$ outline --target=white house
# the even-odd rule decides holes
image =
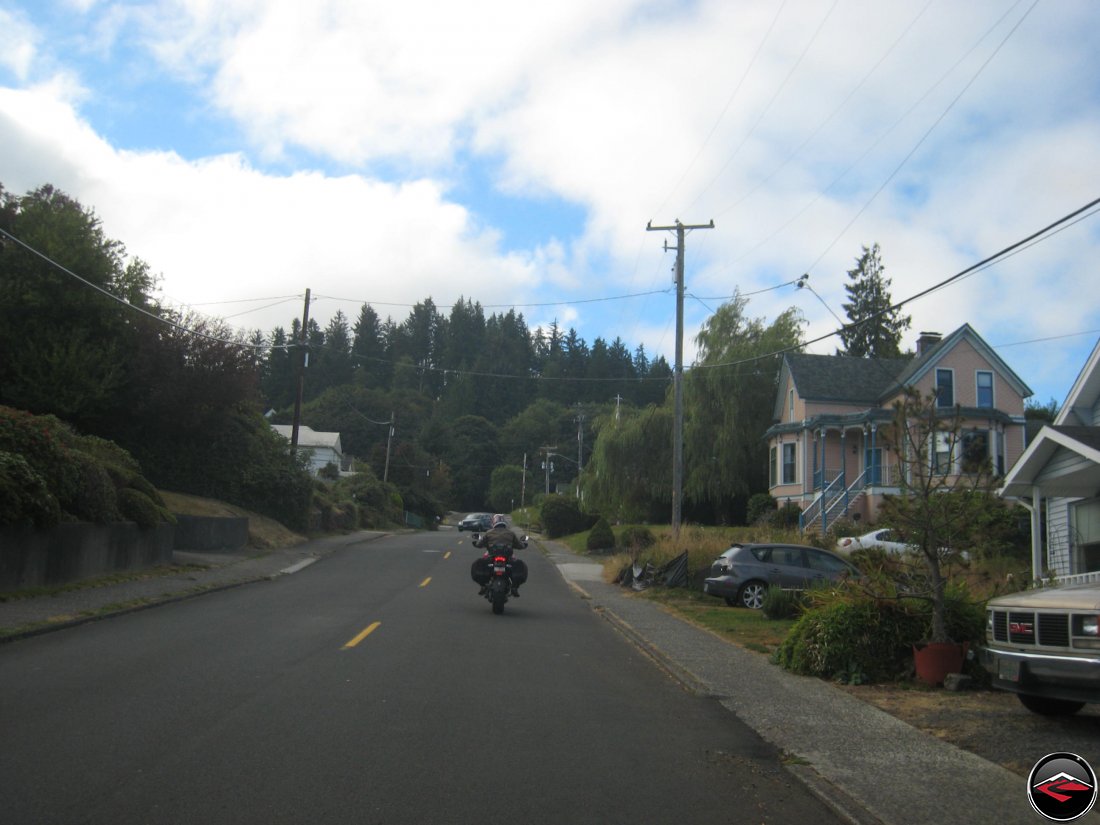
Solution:
[[[1032,559],[1033,576],[1037,581],[1051,574],[1061,582],[1100,581],[1100,345],[1098,341],[1060,410],[1053,425],[1044,426],[1006,476],[1001,495],[1019,500],[1031,511]],[[1044,564],[1042,517],[1045,508],[1046,521],[1046,556]]]
[[[309,427],[299,425],[298,444],[299,449],[308,451],[310,456],[310,472],[315,476],[328,465],[333,464],[339,471],[343,466],[343,456],[340,438],[340,434],[336,432],[316,432]],[[273,430],[283,436],[289,441],[292,437],[292,425],[271,425]]]

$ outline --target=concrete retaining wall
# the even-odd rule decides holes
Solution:
[[[176,522],[174,549],[196,552],[209,552],[241,549],[247,546],[249,522],[248,517],[208,517],[190,516],[175,514]]]
[[[174,539],[173,525],[164,524],[150,529],[141,529],[134,523],[99,525],[80,523],[62,523],[48,530],[0,528],[0,592],[39,586],[53,586],[81,579],[117,572],[171,564]]]

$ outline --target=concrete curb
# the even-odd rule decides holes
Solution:
[[[272,581],[285,575],[293,575],[334,552],[358,544],[377,540],[392,533],[364,531],[344,536],[331,536],[253,556],[211,555],[207,558],[223,560],[189,574],[187,582],[173,581],[167,576],[164,583],[175,588],[168,591],[149,594],[148,590],[157,579],[137,579],[103,587],[70,591],[65,597],[46,596],[0,603],[0,644],[40,635],[114,617],[133,613],[259,582]],[[11,616],[27,612],[26,604],[50,604],[50,611],[40,610],[36,618],[12,621]],[[232,571],[238,565],[251,567],[255,570],[232,578]],[[184,554],[186,559],[203,559],[202,554]],[[66,612],[65,599],[75,604]]]

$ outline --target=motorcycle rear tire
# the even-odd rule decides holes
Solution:
[[[492,602],[492,610],[494,614],[499,615],[503,614],[504,610],[505,600],[502,596],[498,598],[494,598]]]

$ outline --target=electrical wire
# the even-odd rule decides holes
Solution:
[[[1066,225],[1072,225],[1085,217],[1100,214],[1100,210],[1089,211],[1100,205],[1099,197],[1045,227],[926,289],[898,302],[891,306],[853,324],[843,325],[848,330],[873,321],[919,299],[935,292],[988,267],[993,263],[1009,257],[1048,235],[1054,235]],[[838,329],[802,343],[765,354],[735,361],[701,365],[695,365],[692,369],[705,369],[741,365],[801,350],[810,345],[824,341],[841,334],[844,329]]]
[[[762,52],[787,4],[787,0],[783,0],[745,70],[707,136],[694,157],[685,169],[680,178],[658,208],[653,214],[660,215],[696,164],[720,125],[731,105],[738,95],[745,81],[755,65]]]
[[[792,77],[795,73],[814,44],[838,4],[839,0],[834,1],[819,24],[813,35],[776,90],[747,133],[712,179],[695,198],[685,211],[689,213],[713,186],[737,156],[767,115]]]
[[[274,348],[266,344],[252,344],[244,341],[221,338],[185,326],[163,317],[142,307],[133,304],[121,297],[80,276],[0,227],[0,234],[9,239],[24,249],[65,274],[100,293],[111,300],[152,320],[183,332],[211,342],[253,350],[266,350]]]
[[[828,246],[807,270],[811,272],[837,244],[913,156],[980,76],[1038,4],[1039,0],[1034,0],[1032,4],[1015,24],[953,99],[901,161]]]

